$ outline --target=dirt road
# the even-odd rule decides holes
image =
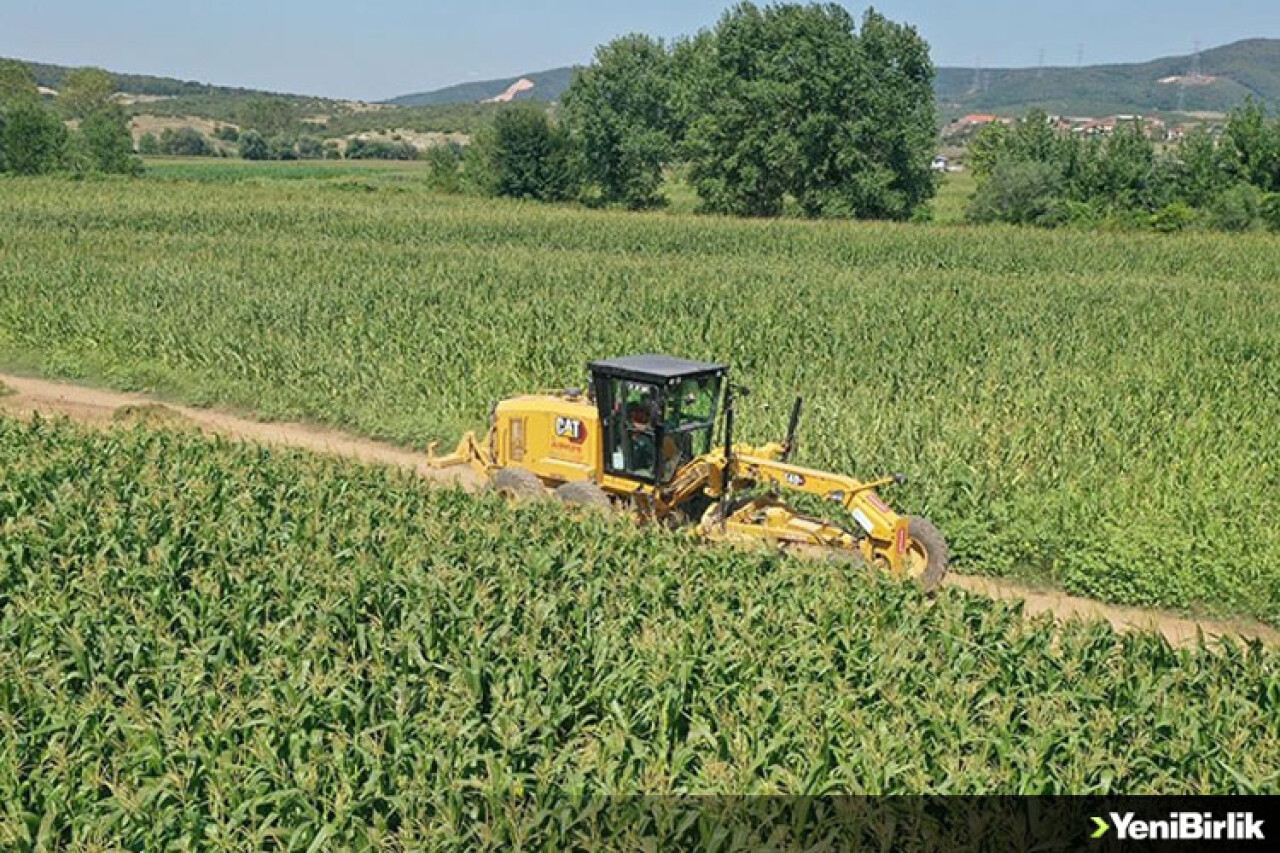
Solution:
[[[259,443],[291,447],[410,469],[427,478],[475,488],[479,482],[468,468],[438,470],[427,467],[424,454],[322,427],[288,422],[261,422],[219,411],[163,402],[143,395],[121,393],[0,373],[0,381],[14,393],[0,397],[0,412],[27,418],[38,412],[44,415],[63,415],[85,423],[106,427],[120,422],[121,415],[133,411],[180,417],[207,433]],[[1052,613],[1057,619],[1105,620],[1118,630],[1148,630],[1160,632],[1172,645],[1194,644],[1198,635],[1255,638],[1280,646],[1280,631],[1254,622],[1194,619],[1158,610],[1113,606],[1051,590],[1040,590],[998,578],[952,574],[947,579],[946,584],[995,599],[1022,600],[1026,614]]]

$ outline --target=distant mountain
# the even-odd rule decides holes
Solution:
[[[1035,106],[1062,115],[1207,111],[1226,112],[1250,95],[1269,105],[1280,105],[1280,39],[1251,39],[1201,52],[1198,63],[1192,55],[1161,58],[1142,63],[1046,68],[999,69],[939,68],[935,86],[939,109],[947,117],[975,111],[1018,115]]]
[[[161,76],[110,72],[118,91],[132,94],[165,97],[223,95],[236,96],[278,94],[254,89],[222,86]],[[59,90],[65,77],[74,68],[66,66],[21,60],[30,68],[39,86]]]
[[[1066,67],[1006,69],[939,68],[935,85],[939,110],[944,120],[972,112],[1020,114],[1036,106],[1055,114],[1089,116],[1131,113],[1227,111],[1251,95],[1274,109],[1280,107],[1280,39],[1251,39],[1203,51],[1197,60],[1192,56],[1165,57],[1142,63]],[[404,95],[384,102],[388,106],[416,107],[471,104],[493,100],[559,101],[568,87],[574,67],[561,67],[514,77],[463,83],[427,92]],[[181,98],[174,105],[201,115],[213,107],[268,92],[158,76],[112,72],[119,91],[137,95]],[[28,62],[40,86],[59,89],[69,67]],[[289,98],[320,111],[330,99],[293,95]]]
[[[508,78],[462,83],[431,91],[400,96],[383,102],[395,106],[422,106],[481,102],[501,99],[514,100],[558,101],[568,87],[574,70],[572,65]],[[525,80],[533,85],[526,87],[520,84]]]
[[[1036,106],[1063,115],[1097,115],[1185,111],[1226,112],[1251,95],[1268,104],[1280,107],[1280,39],[1251,39],[1201,52],[1198,67],[1193,56],[1166,57],[1142,63],[1083,66],[1075,68],[986,69],[939,67],[935,87],[939,110],[946,119],[970,112],[1021,114]],[[558,101],[567,88],[574,69],[566,67],[515,77],[465,83],[428,92],[406,95],[384,102],[402,106],[472,103],[496,98],[525,78],[535,85],[514,95],[516,99]]]

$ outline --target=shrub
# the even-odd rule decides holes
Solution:
[[[321,159],[324,155],[324,143],[318,137],[307,135],[299,137],[296,148],[298,159]]]
[[[124,116],[117,108],[97,111],[87,116],[80,125],[79,138],[90,168],[100,172],[118,174],[138,174],[142,169],[141,161],[134,154],[131,133]]]
[[[1170,233],[1182,230],[1191,226],[1197,219],[1196,211],[1188,204],[1182,200],[1168,204],[1150,216],[1150,225],[1152,229],[1162,233]]]
[[[68,133],[62,122],[49,110],[36,101],[21,101],[8,109],[3,130],[3,145],[5,161],[9,170],[20,175],[44,174],[55,170],[61,166],[66,149]]]
[[[1263,197],[1261,205],[1261,218],[1270,231],[1280,231],[1280,192],[1277,193],[1268,193]]]
[[[1059,196],[1062,178],[1061,171],[1052,164],[1030,160],[1016,161],[1005,160],[996,164],[989,178],[981,184],[970,204],[968,217],[976,222],[1002,222],[1018,224],[1034,224],[1046,226],[1061,224],[1069,220],[1069,210]]]
[[[423,158],[427,161],[431,179],[431,184],[434,188],[444,192],[457,192],[461,189],[460,168],[463,156],[462,147],[452,142],[427,148]]]
[[[298,156],[295,150],[293,141],[281,136],[276,136],[268,140],[268,157],[272,160],[287,161],[296,160]]]
[[[1252,185],[1244,183],[1237,183],[1218,195],[1210,206],[1210,220],[1213,227],[1227,231],[1243,231],[1251,229],[1259,223],[1261,214],[1261,193]]]
[[[239,144],[240,155],[244,160],[259,161],[268,159],[270,152],[266,141],[262,135],[255,130],[248,130],[240,135]]]
[[[176,129],[170,128],[163,130],[159,139],[159,146],[161,153],[168,155],[183,156],[210,156],[213,152],[212,147],[204,134],[192,127],[181,127]]]
[[[347,159],[416,160],[420,156],[416,147],[406,142],[389,142],[381,140],[369,140],[358,138],[354,138],[349,141],[346,153]]]

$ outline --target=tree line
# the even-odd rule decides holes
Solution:
[[[141,160],[135,155],[127,118],[120,105],[113,100],[114,84],[109,74],[97,69],[77,69],[68,73],[59,94],[56,110],[43,102],[30,68],[20,61],[0,61],[0,172],[33,175],[64,171],[77,174],[91,172],[135,174],[141,171]],[[67,127],[68,119],[76,124],[74,131]]]
[[[460,169],[474,183],[500,195],[548,200],[580,199],[588,203],[640,209],[662,205],[664,173],[676,169],[688,178],[705,211],[746,216],[774,216],[786,211],[809,217],[911,218],[935,192],[930,166],[936,133],[932,83],[934,72],[927,45],[913,28],[890,21],[872,9],[859,22],[840,6],[787,4],[759,7],[747,1],[727,11],[713,28],[669,44],[645,35],[627,35],[598,48],[591,64],[577,71],[559,109],[552,114],[528,105],[502,111],[476,139]]]
[[[992,124],[982,130],[969,146],[969,162],[979,184],[966,214],[974,222],[1004,222],[1045,226],[1115,224],[1169,231],[1200,227],[1239,231],[1265,226],[1280,231],[1280,119],[1268,119],[1261,105],[1251,100],[1231,113],[1222,129],[1197,128],[1163,151],[1148,137],[1139,121],[1121,125],[1102,139],[1056,131],[1044,111],[1034,111],[1011,125]]]

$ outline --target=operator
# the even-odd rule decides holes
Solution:
[[[653,403],[649,392],[645,390],[640,392],[635,398],[628,402],[626,407],[628,436],[631,451],[630,468],[634,473],[651,473],[654,465],[654,439],[651,428]]]

